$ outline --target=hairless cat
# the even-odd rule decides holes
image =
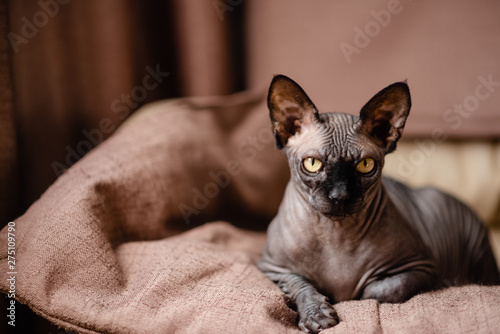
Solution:
[[[488,240],[487,231],[475,214],[458,200],[433,188],[412,189],[399,182],[382,176],[385,155],[393,151],[402,133],[411,105],[410,93],[406,82],[397,82],[383,89],[363,106],[359,116],[341,113],[320,113],[299,85],[284,75],[274,77],[269,89],[268,105],[277,147],[284,150],[288,159],[291,176],[278,213],[269,226],[267,244],[258,267],[296,303],[299,316],[299,328],[313,334],[337,324],[339,320],[332,304],[345,300],[374,298],[380,302],[399,303],[421,292],[438,289],[448,285],[459,285],[471,283],[490,285],[500,283],[500,275]]]

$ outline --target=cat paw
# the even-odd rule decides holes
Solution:
[[[304,314],[300,314],[299,328],[305,332],[314,334],[318,333],[322,330],[332,327],[339,323],[339,319],[337,314],[335,310],[325,297],[324,300],[313,304],[308,305],[303,313]]]

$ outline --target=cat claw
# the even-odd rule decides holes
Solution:
[[[311,308],[306,311],[304,315],[300,315],[299,328],[305,332],[314,334],[318,333],[322,330],[335,326],[339,323],[339,319],[337,314],[335,310],[331,304],[324,300],[321,304]]]

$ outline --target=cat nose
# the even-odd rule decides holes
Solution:
[[[348,187],[344,184],[340,184],[336,186],[335,186],[331,192],[330,191],[329,197],[332,201],[339,202],[346,199],[348,195],[347,188]]]

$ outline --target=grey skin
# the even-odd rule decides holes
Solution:
[[[397,303],[405,301],[418,293],[448,286],[472,283],[491,285],[500,283],[500,276],[489,243],[486,230],[471,210],[454,198],[431,188],[413,189],[381,175],[385,155],[393,151],[401,134],[411,106],[410,93],[406,83],[400,82],[390,85],[375,95],[362,109],[359,116],[340,113],[319,113],[300,86],[287,77],[281,75],[274,77],[269,90],[268,105],[277,146],[286,153],[291,171],[291,179],[287,187],[278,213],[269,226],[267,244],[258,267],[296,303],[299,319],[299,328],[313,334],[337,324],[339,320],[332,304],[345,300],[373,298],[381,302]],[[355,168],[366,158],[374,159],[375,167],[370,173],[362,173]],[[317,172],[308,172],[303,163],[309,156],[323,164]]]

